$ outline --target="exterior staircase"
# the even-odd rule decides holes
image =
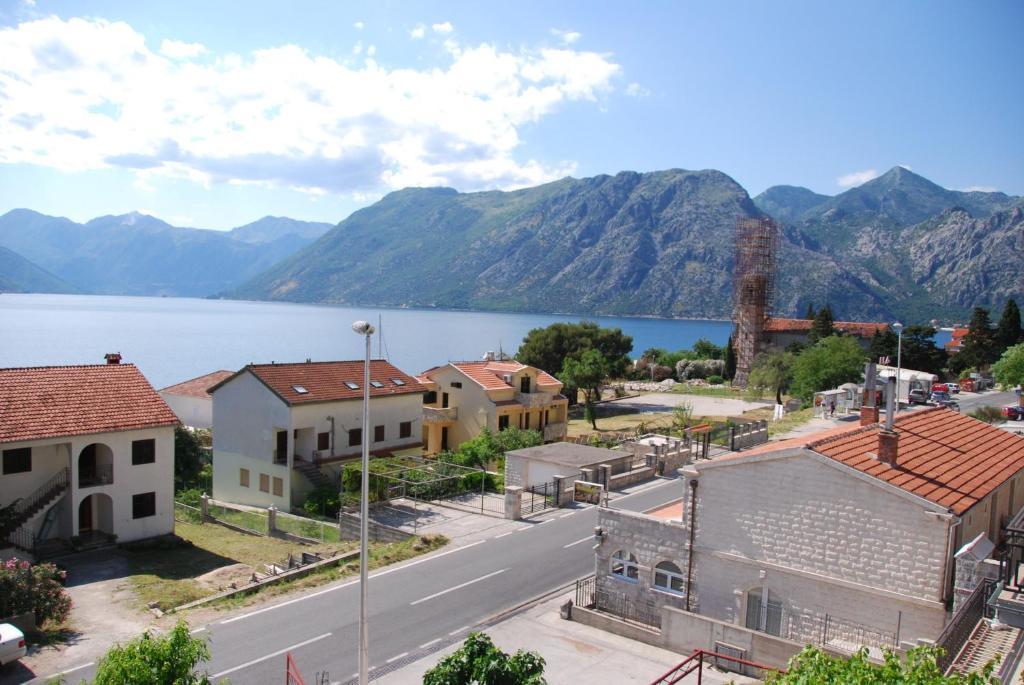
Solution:
[[[333,487],[331,480],[313,463],[300,458],[296,456],[293,461],[293,469],[301,474],[315,487]]]
[[[34,546],[34,536],[24,525],[40,512],[54,504],[69,489],[70,469],[64,467],[31,494],[16,501],[10,506],[2,511],[6,514],[0,525],[0,540],[4,540],[15,546],[30,552]]]
[[[992,622],[987,619],[981,619],[977,624],[964,646],[950,667],[947,673],[965,675],[979,670],[998,655],[1003,661],[1011,652],[1023,633],[1020,629],[1008,626],[993,627]]]

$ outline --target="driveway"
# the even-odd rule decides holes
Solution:
[[[740,416],[746,411],[771,406],[766,402],[754,402],[736,399],[676,393],[649,393],[638,396],[605,402],[601,406],[613,407],[620,413],[667,412],[687,403],[692,406],[694,416]]]

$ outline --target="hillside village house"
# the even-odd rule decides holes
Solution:
[[[808,642],[849,650],[864,644],[881,649],[935,639],[945,626],[954,593],[955,552],[982,534],[998,544],[1006,521],[1024,505],[1024,439],[941,407],[901,414],[888,432],[865,412],[865,425],[839,428],[763,446],[684,467],[683,501],[651,515],[600,509],[601,543],[595,555],[598,605],[641,607],[658,618],[665,644],[675,649],[716,648],[718,640],[756,660],[783,665],[787,656]]]
[[[417,377],[427,391],[423,399],[423,442],[426,454],[435,454],[446,449],[456,449],[458,445],[477,436],[485,427],[495,432],[511,427],[541,431],[545,442],[563,441],[566,435],[568,399],[561,395],[562,383],[542,370],[513,361],[454,362],[425,371]]]
[[[173,505],[174,427],[179,420],[134,365],[117,363],[120,358],[114,355],[110,364],[98,365],[0,369],[0,507],[14,506],[11,518],[0,526],[3,540],[28,551],[57,551],[76,535],[85,542],[110,540],[113,535],[120,543],[174,532]]]
[[[800,319],[778,318],[773,317],[767,320],[764,331],[768,348],[784,349],[792,343],[806,344],[814,320]],[[888,327],[888,323],[866,322],[854,322],[836,321],[833,325],[835,330],[845,335],[854,336],[865,350],[869,345],[876,332],[885,331]]]
[[[362,426],[364,361],[250,364],[213,387],[213,497],[218,500],[258,506],[274,506],[285,511],[302,504],[307,494],[318,485],[335,485],[342,461],[360,457],[362,430],[370,430],[370,453],[382,455],[421,446],[422,387],[415,379],[383,359],[370,362],[370,427]]]
[[[199,429],[212,429],[212,413],[213,399],[207,390],[230,376],[235,372],[224,370],[220,370],[164,388],[159,391],[161,396],[178,417],[184,425]]]

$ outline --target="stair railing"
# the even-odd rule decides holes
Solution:
[[[15,511],[19,514],[24,514],[30,511],[38,505],[44,502],[50,497],[54,491],[65,489],[68,485],[70,478],[70,469],[66,467],[57,472],[42,485],[37,488],[34,492],[18,501],[15,505]]]

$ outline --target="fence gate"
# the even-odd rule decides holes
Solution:
[[[525,516],[551,508],[557,508],[557,494],[555,481],[551,481],[531,486],[523,490],[521,504],[521,515]]]

